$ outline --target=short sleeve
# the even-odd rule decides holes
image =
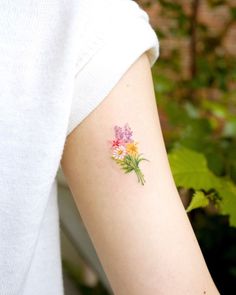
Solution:
[[[157,35],[150,23],[148,14],[133,0],[95,0],[89,11],[90,15],[84,27],[86,38],[81,38],[84,42],[76,67],[74,90],[71,106],[70,116],[68,124],[67,135],[102,102],[122,76],[135,61],[141,55],[146,51],[150,64],[150,68],[154,65],[159,55],[159,43]],[[91,8],[94,13],[91,16]]]

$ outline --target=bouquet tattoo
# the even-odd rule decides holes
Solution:
[[[132,139],[132,135],[133,133],[130,128],[128,124],[129,123],[126,123],[123,128],[116,125],[114,128],[115,134],[115,140],[114,138],[111,142],[112,155],[111,158],[116,161],[117,164],[120,165],[123,170],[127,173],[133,171],[137,174],[138,182],[140,182],[143,186],[145,181],[144,176],[140,169],[139,164],[140,162],[144,160],[149,161],[141,156],[142,154],[138,152],[138,142],[137,142]]]

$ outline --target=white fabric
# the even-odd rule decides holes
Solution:
[[[133,62],[147,50],[151,67],[159,56],[159,46],[157,36],[150,24],[148,15],[136,2],[129,0],[18,0],[12,1],[0,0],[0,175],[0,295],[60,295],[64,294],[60,248],[56,174],[59,167],[66,137],[76,126],[98,106]]]

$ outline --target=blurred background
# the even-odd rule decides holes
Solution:
[[[160,40],[160,56],[152,69],[157,105],[169,159],[173,175],[181,197],[198,240],[210,272],[217,287],[222,295],[236,295],[236,0],[156,0],[148,1],[136,1],[149,15],[151,24]],[[61,233],[62,260],[65,289],[65,295],[86,294],[112,294],[109,284],[73,201],[61,170],[58,170],[58,187]]]

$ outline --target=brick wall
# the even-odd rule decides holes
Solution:
[[[183,76],[189,76],[189,65],[190,59],[189,46],[190,38],[180,37],[176,38],[172,35],[168,34],[168,30],[170,26],[174,25],[175,21],[176,20],[168,18],[162,13],[162,9],[157,0],[135,0],[149,15],[151,24],[155,29],[159,29],[167,35],[166,38],[162,39],[160,43],[160,48],[161,56],[167,56],[173,48],[179,48],[181,49]],[[209,32],[212,36],[216,36],[224,30],[227,31],[223,40],[222,46],[220,49],[224,55],[231,55],[236,56],[236,23],[231,22],[229,26],[230,17],[230,12],[227,5],[211,8],[206,0],[200,0],[197,21],[205,25],[209,28]],[[192,0],[176,0],[173,2],[181,4],[186,13],[191,16],[192,10]],[[232,6],[236,6],[236,0],[228,0],[227,3]],[[201,42],[197,46],[201,47]]]

